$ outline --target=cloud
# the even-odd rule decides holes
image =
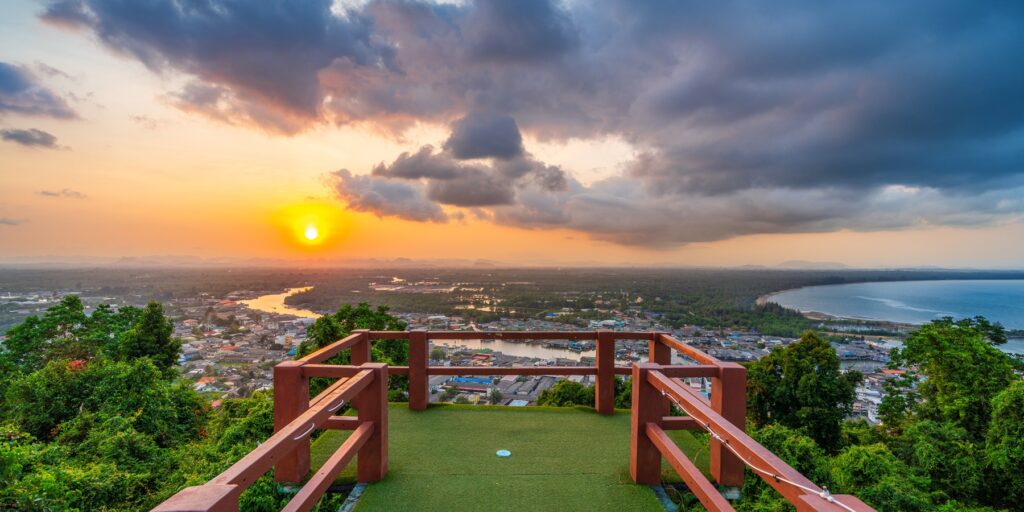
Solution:
[[[24,220],[2,217],[0,217],[0,226],[16,226],[24,223]]]
[[[467,18],[464,28],[466,35],[467,52],[472,59],[491,62],[511,63],[544,61],[555,58],[573,49],[578,43],[578,34],[568,14],[549,0],[520,0],[513,2],[498,0],[481,0],[476,3]]]
[[[38,192],[39,195],[47,197],[78,199],[84,199],[88,197],[87,195],[69,188],[65,188],[59,191],[43,190]]]
[[[529,183],[534,183],[545,189],[555,190],[564,187],[566,178],[563,171],[556,167],[545,165],[528,157],[523,157],[507,161],[499,160],[492,164],[461,162],[447,152],[437,152],[432,146],[423,146],[415,153],[403,153],[389,165],[382,163],[373,168],[371,175],[379,181],[415,181],[424,183],[426,198],[441,204],[460,207],[480,207],[512,204],[515,200],[516,189]]]
[[[524,151],[521,134],[515,121],[512,117],[505,115],[499,116],[474,113],[466,116],[452,124],[452,133],[443,146],[456,158],[461,159],[496,158],[508,159],[523,155]]]
[[[1020,204],[1012,195],[1024,186],[1024,70],[1014,58],[1024,51],[1024,4],[924,0],[821,3],[810,0],[780,0],[763,10],[739,0],[662,2],[622,0],[434,3],[416,0],[370,0],[344,11],[332,10],[330,0],[285,4],[223,0],[184,4],[171,1],[64,0],[48,6],[46,19],[89,31],[108,46],[158,71],[185,74],[189,84],[172,96],[178,107],[225,122],[291,135],[319,123],[366,125],[399,133],[418,122],[451,127],[441,150],[419,148],[365,174],[336,179],[337,194],[364,211],[439,222],[461,207],[497,222],[535,229],[566,228],[618,243],[663,246],[752,234],[903,228],[924,225],[975,225],[1019,219]],[[631,143],[637,155],[614,177],[585,187],[564,170],[530,156],[523,135],[552,144],[575,138],[598,140],[611,136]],[[386,204],[384,191],[405,194],[403,207]]]
[[[0,116],[7,114],[14,114],[51,117],[61,119],[72,119],[78,116],[61,96],[39,83],[35,75],[26,68],[0,61]]]
[[[326,93],[319,84],[318,73],[336,61],[345,61],[361,66],[387,66],[389,48],[371,39],[371,20],[353,10],[338,16],[332,11],[332,0],[312,0],[300,2],[252,2],[229,0],[182,4],[173,0],[126,2],[118,0],[60,0],[48,4],[41,18],[59,26],[92,31],[105,45],[118,52],[135,58],[154,71],[175,70],[188,74],[209,87],[200,91],[195,85],[179,94],[180,104],[205,113],[213,106],[230,113],[223,118],[236,120],[241,112],[249,120],[266,128],[291,133],[300,126],[316,122]]]
[[[448,217],[438,205],[425,197],[423,185],[417,182],[406,182],[368,176],[353,175],[347,170],[342,169],[331,174],[330,180],[338,197],[347,202],[349,208],[354,210],[373,213],[380,217],[391,216],[414,221],[447,222]]]
[[[43,130],[35,129],[2,129],[0,132],[0,138],[7,141],[30,147],[40,147],[44,148],[57,149],[62,148],[57,143],[57,137]]]

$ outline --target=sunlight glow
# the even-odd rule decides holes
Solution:
[[[272,222],[279,229],[284,243],[288,246],[306,253],[312,249],[319,253],[336,248],[347,239],[352,227],[353,219],[342,207],[325,200],[308,199],[282,206],[273,213]]]

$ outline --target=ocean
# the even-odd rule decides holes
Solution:
[[[771,294],[766,300],[804,312],[817,312],[845,318],[888,321],[912,324],[921,324],[946,316],[960,318],[981,315],[1010,329],[1024,329],[1024,280],[938,280],[926,281],[876,282],[807,287]],[[1017,337],[1002,347],[1008,352],[1024,353],[1024,339]]]

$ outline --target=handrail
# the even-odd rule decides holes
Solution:
[[[666,398],[686,413],[692,423],[709,432],[713,443],[719,443],[721,447],[742,464],[750,468],[799,510],[839,512],[866,512],[874,510],[852,495],[834,496],[805,477],[743,432],[741,415],[738,423],[724,417],[722,411],[729,408],[719,400],[705,402],[670,376],[676,370],[651,363],[640,363],[633,366],[633,441],[631,447],[631,474],[638,483],[648,483],[659,478],[660,458],[664,457],[680,475],[704,507],[712,511],[730,511],[734,510],[667,436],[662,425],[669,419],[658,415]],[[719,468],[712,468],[712,473],[721,485],[726,475],[720,462]],[[723,375],[729,368],[723,364]]]
[[[387,381],[386,364],[366,363],[356,369],[355,374],[330,386],[306,404],[306,410],[281,426],[265,441],[204,485],[185,488],[152,510],[159,512],[234,512],[238,510],[238,496],[272,467],[294,457],[305,448],[305,471],[308,471],[308,436],[317,428],[351,428],[355,430],[283,510],[292,512],[309,510],[313,507],[336,476],[357,454],[361,454],[359,472],[361,481],[372,481],[381,477],[386,470],[386,457],[373,455],[387,451],[379,446],[386,445],[386,391]],[[342,405],[355,400],[362,405],[358,419],[333,416]],[[285,369],[294,368],[295,364],[281,364]],[[275,417],[280,413],[275,402]],[[378,472],[378,478],[371,477]]]
[[[709,511],[730,511],[734,509],[666,434],[666,430],[707,430],[710,434],[710,473],[719,486],[742,485],[746,465],[801,511],[866,512],[874,510],[852,496],[832,496],[786,464],[743,432],[746,391],[746,369],[739,365],[718,360],[662,332],[567,331],[357,331],[297,360],[283,362],[274,367],[274,396],[275,434],[205,485],[186,488],[154,509],[161,512],[237,512],[239,494],[273,466],[275,479],[281,482],[300,482],[308,476],[310,465],[309,435],[316,429],[338,429],[354,431],[283,509],[289,512],[310,511],[340,471],[358,455],[357,481],[371,483],[387,475],[387,393],[388,375],[408,375],[410,409],[427,408],[429,375],[595,375],[595,408],[602,415],[614,412],[614,375],[632,374],[632,410],[630,474],[636,483],[660,484],[661,457],[665,458]],[[597,349],[594,365],[582,366],[497,367],[491,366],[428,366],[429,340],[456,340],[460,339],[556,339],[595,340]],[[409,365],[392,367],[371,361],[371,342],[381,339],[409,340]],[[648,340],[648,361],[627,367],[615,366],[615,341],[624,339]],[[680,380],[688,378],[711,379],[710,399],[692,389]],[[315,397],[308,399],[310,378],[338,379]],[[350,350],[350,365],[323,364],[344,350]],[[352,403],[358,411],[358,417],[334,415],[345,403]],[[671,365],[672,349],[698,364]],[[688,417],[670,416],[670,403],[676,404]]]

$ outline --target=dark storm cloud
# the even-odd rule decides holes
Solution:
[[[444,143],[444,148],[452,153],[454,157],[459,159],[494,158],[507,159],[522,155],[524,151],[521,134],[515,121],[512,117],[505,115],[492,115],[473,113],[453,123],[451,137]]]
[[[536,62],[555,58],[572,49],[578,42],[578,35],[567,13],[548,0],[479,0],[471,10],[464,27],[468,54],[475,60],[512,63],[523,62]]]
[[[389,182],[399,184],[411,182],[424,185],[426,197],[438,203],[458,207],[478,207],[508,205],[514,203],[517,188],[531,184],[535,184],[545,190],[558,190],[564,188],[566,179],[563,171],[556,167],[548,166],[524,156],[513,160],[500,160],[491,165],[479,163],[467,163],[459,161],[446,152],[437,152],[432,146],[424,146],[415,153],[403,153],[390,164],[381,163],[374,167],[369,177],[381,183]],[[344,194],[346,199],[352,195],[350,191]]]
[[[438,209],[429,215],[394,214],[439,221],[440,205],[480,207],[494,221],[527,227],[566,227],[619,243],[662,246],[758,233],[891,229],[921,225],[977,225],[1020,217],[1024,192],[1024,70],[1017,62],[1024,51],[1024,3],[935,0],[836,2],[781,0],[762,5],[740,0],[719,1],[477,2],[444,6],[416,0],[373,0],[343,15],[331,13],[328,1],[300,4],[214,0],[203,2],[82,0],[52,4],[48,16],[70,26],[86,27],[108,44],[158,69],[174,68],[195,80],[180,96],[181,106],[227,122],[254,124],[292,134],[314,123],[365,124],[399,133],[416,123],[453,124],[443,152],[419,150],[373,170],[372,177],[347,177],[339,194],[366,210],[389,216],[396,207],[375,201],[361,202],[356,192],[391,185],[415,194],[414,212],[430,202]],[[586,186],[527,155],[520,132],[548,141],[615,136],[634,146],[637,155],[616,177]]]
[[[61,148],[57,143],[57,137],[45,131],[37,129],[2,129],[0,132],[0,137],[5,141],[11,142],[30,147],[37,147],[55,149]]]
[[[235,104],[238,109],[249,111],[256,104],[299,122],[317,119],[324,94],[316,74],[337,60],[345,60],[359,65],[384,66],[389,50],[371,41],[371,21],[357,12],[347,12],[344,16],[333,14],[331,0],[272,2],[252,2],[245,0],[226,0],[203,2],[182,2],[171,0],[128,2],[117,0],[61,0],[50,3],[42,18],[62,26],[89,29],[112,49],[135,57],[153,70],[176,69],[231,92],[222,98]],[[210,95],[182,94],[181,100],[207,100],[195,106],[201,110],[210,107]],[[281,121],[274,119],[269,128],[279,129]]]
[[[71,119],[77,116],[64,99],[56,93],[42,85],[28,69],[0,61],[0,116],[7,114],[15,114],[51,117],[61,119]]]

